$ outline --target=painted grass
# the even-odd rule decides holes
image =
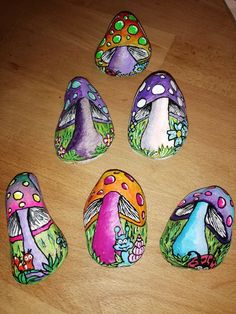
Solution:
[[[134,129],[133,131],[129,131],[128,135],[129,141],[130,144],[133,149],[144,156],[151,157],[149,158],[155,159],[162,158],[166,158],[175,154],[176,154],[177,151],[175,147],[167,147],[169,146],[164,147],[163,145],[156,151],[152,151],[147,149],[143,149],[141,146],[141,142],[142,136],[147,126],[148,120],[149,119],[145,119],[137,124]],[[178,120],[170,116],[170,129],[174,129],[174,123]]]
[[[67,245],[65,239],[61,233],[60,229],[54,224],[46,231],[45,231],[40,234],[35,236],[35,240],[37,245],[40,249],[47,257],[48,261],[48,265],[44,265],[44,270],[32,270],[20,272],[15,265],[12,268],[13,275],[18,282],[25,284],[32,284],[37,282],[39,277],[34,274],[41,272],[42,274],[45,270],[45,276],[53,272],[61,265],[68,253]],[[15,256],[22,260],[23,256],[23,241],[17,241],[11,244],[11,251],[12,257]],[[56,242],[60,237],[63,241],[64,246]]]
[[[81,161],[85,160],[85,158],[79,155],[75,150],[71,150],[63,155],[64,156],[59,156],[58,151],[61,146],[65,149],[66,149],[72,139],[75,127],[73,124],[65,129],[58,131],[55,132],[55,141],[57,138],[61,138],[61,140],[60,144],[55,144],[56,151],[59,158],[64,160],[65,161],[70,162],[77,161]],[[95,122],[94,120],[94,126],[96,130],[100,133],[104,140],[107,136],[108,133],[112,139],[114,138],[113,125],[112,123],[103,123]],[[97,147],[92,156],[92,158],[99,156],[99,155],[104,153],[108,148],[103,142],[101,145],[97,146]]]
[[[187,220],[183,220],[175,221],[169,220],[164,231],[160,240],[160,249],[163,255],[168,262],[175,266],[184,267],[188,267],[187,265],[189,261],[189,257],[190,256],[186,255],[182,257],[174,255],[172,250],[175,240],[178,236],[186,224]],[[214,256],[218,265],[220,264],[227,253],[231,244],[223,244],[219,242],[213,233],[206,226],[205,233],[208,245],[208,253]]]
[[[88,252],[97,263],[104,266],[111,267],[116,267],[121,263],[123,262],[122,258],[117,254],[115,252],[115,256],[116,262],[108,265],[102,262],[98,256],[97,256],[93,250],[92,245],[93,238],[97,222],[96,221],[86,230],[85,235],[86,235]],[[125,219],[121,218],[120,220],[123,230],[125,230],[125,226],[127,225],[129,226],[129,230],[128,235],[131,240],[132,244],[133,242],[134,244],[139,233],[143,239],[145,246],[147,242],[147,228],[143,227],[136,226],[131,223],[127,222]]]

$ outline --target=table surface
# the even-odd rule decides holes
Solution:
[[[0,191],[1,195],[0,228],[0,313],[62,313],[224,313],[236,313],[236,252],[235,229],[233,235],[234,239],[228,255],[222,265],[211,271],[199,272],[173,267],[163,259],[159,247],[159,240],[166,223],[175,206],[186,194],[198,188],[215,184],[224,187],[236,201],[235,177],[236,173],[236,128],[235,124],[236,108],[236,32],[234,20],[223,1],[168,0],[156,1],[152,0],[126,1],[55,0],[49,1],[2,1],[0,25],[0,62],[1,66],[0,107],[1,130],[0,135]],[[82,221],[82,213],[85,202],[96,181],[104,171],[113,167],[127,171],[136,178],[144,190],[148,205],[148,245],[144,256],[135,266],[119,269],[107,269],[96,264],[88,254]],[[46,280],[34,286],[26,286],[16,283],[11,275],[4,198],[7,185],[16,174],[23,171],[31,171],[38,177],[46,203],[51,215],[63,231],[69,243],[69,255],[61,268]],[[166,70],[174,76],[185,96],[190,127],[189,135],[184,147],[175,157],[162,161],[154,161],[136,154],[130,148],[127,141],[127,126],[134,94],[145,77],[156,70]],[[63,105],[64,92],[69,80],[77,75],[84,76],[94,84],[108,105],[115,127],[116,135],[113,145],[102,157],[87,164],[65,164],[57,158],[53,144],[55,127]],[[121,78],[110,77],[97,70],[94,61],[94,52],[108,25],[115,14],[124,9],[132,11],[140,19],[152,45],[153,53],[148,69],[135,77]]]

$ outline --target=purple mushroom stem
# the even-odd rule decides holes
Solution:
[[[147,126],[143,134],[141,142],[141,148],[150,150],[157,151],[160,146],[162,145],[170,147],[174,146],[173,145],[173,141],[169,141],[167,135],[167,131],[170,128],[169,123],[169,114],[168,112],[169,100],[166,96],[165,98],[160,98],[152,102],[151,109]],[[164,136],[160,136],[161,133]]]
[[[48,264],[48,262],[45,256],[38,247],[31,233],[28,221],[28,214],[29,208],[24,208],[26,209],[20,210],[17,212],[19,219],[21,227],[23,239],[24,251],[26,252],[31,249],[31,253],[34,257],[33,262],[35,269],[43,269],[43,263]]]
[[[75,123],[76,128],[75,129],[73,139],[67,147],[67,151],[74,150],[80,155],[84,157],[90,157],[95,150],[98,145],[102,142],[102,138],[100,134],[96,130],[94,126],[91,112],[89,100],[85,98],[81,99],[76,112]]]
[[[114,227],[119,226],[122,234],[123,230],[120,221],[119,216],[118,203],[120,198],[120,194],[112,191],[105,195],[102,203],[98,218],[92,246],[94,251],[101,261],[107,264],[115,263],[115,253],[113,247],[115,243],[115,236]]]
[[[109,65],[109,69],[113,70],[115,72],[119,69],[120,72],[123,73],[129,73],[133,71],[134,67],[137,62],[132,56],[126,46],[121,46],[117,47],[110,61]]]

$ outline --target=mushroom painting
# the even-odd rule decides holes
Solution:
[[[144,194],[140,186],[134,178],[126,172],[119,170],[107,170],[101,177],[92,191],[84,207],[84,225],[88,249],[89,253],[96,262],[102,265],[112,267],[130,266],[142,257],[144,251],[147,238],[146,205]]]
[[[101,71],[109,75],[116,76],[131,76],[141,72],[147,67],[151,56],[151,46],[149,41],[140,22],[138,20],[132,12],[122,11],[114,17],[98,47],[95,54],[95,63]]]
[[[182,146],[187,136],[188,130],[188,125],[185,101],[182,93],[173,77],[169,74],[165,72],[155,72],[145,79],[139,88],[135,96],[130,118],[128,130],[128,139],[131,146],[134,150],[145,156],[155,159],[160,159],[169,157],[176,154],[176,153]]]
[[[6,192],[6,211],[12,263],[12,272],[14,277],[19,283],[26,284],[33,284],[38,282],[52,274],[63,262],[68,253],[67,243],[61,231],[50,216],[45,206],[41,192],[38,183],[37,178],[31,173],[25,173],[17,174],[10,183]]]
[[[230,196],[225,190],[218,186],[210,186],[193,191],[180,202],[170,218],[162,235],[160,242],[161,252],[167,261],[176,266],[180,266],[195,269],[212,269],[219,265],[223,260],[229,249],[232,236],[232,227],[234,219],[234,205]]]
[[[68,162],[83,161],[98,157],[106,151],[110,146],[114,138],[114,128],[106,105],[97,91],[85,78],[80,77],[76,77],[70,81],[65,96],[64,103],[64,107],[60,116],[55,133],[55,147],[57,155],[60,159]]]

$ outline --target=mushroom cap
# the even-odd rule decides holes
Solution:
[[[89,100],[89,102],[93,104],[94,108],[96,108],[98,112],[99,112],[106,118],[102,119],[99,119],[99,115],[98,114],[96,120],[100,120],[103,122],[111,122],[111,120],[108,109],[102,98],[98,92],[92,84],[86,79],[82,77],[74,77],[69,83],[65,94],[64,101],[64,107],[59,120],[57,128],[58,130],[60,123],[61,117],[62,117],[72,109],[73,105],[76,105],[83,98],[85,98]]]
[[[222,222],[226,231],[226,236],[224,240],[220,238],[220,242],[228,242],[231,240],[232,232],[232,226],[234,219],[234,205],[232,199],[228,193],[222,188],[218,186],[208,186],[210,187],[205,187],[194,191],[189,194],[180,202],[178,206],[173,213],[170,219],[173,220],[187,219],[191,214],[195,203],[200,202],[204,202],[208,203],[211,207],[212,212],[213,216],[219,217],[219,222]],[[208,213],[206,214],[207,219],[206,224],[215,235],[219,238],[218,234],[216,233],[209,220]]]
[[[104,37],[100,43],[96,51],[95,55],[96,63],[99,67],[102,66],[107,66],[109,62],[108,62],[102,58],[103,54],[107,51],[120,46],[130,46],[140,48],[146,51],[144,60],[148,60],[151,55],[151,45],[140,22],[133,13],[126,11],[122,11],[117,14],[113,19],[110,24]]]
[[[37,179],[32,173],[25,172],[19,174],[15,176],[8,186],[6,193],[6,213],[8,218],[18,210],[20,210],[31,207],[45,207],[45,206],[39,186]]]
[[[139,221],[135,221],[131,218],[124,215],[120,212],[120,217],[139,226],[143,226],[146,221],[146,204],[145,197],[143,191],[141,187],[138,183],[132,176],[125,172],[121,170],[113,169],[105,172],[100,178],[91,193],[86,202],[84,209],[84,215],[88,208],[93,202],[97,201],[101,203],[104,196],[108,193],[112,191],[118,192],[122,198],[127,200],[136,210],[138,213]],[[98,213],[96,213],[85,227],[88,228],[98,217]]]
[[[184,97],[174,78],[168,73],[162,71],[158,71],[153,73],[146,78],[139,87],[137,92],[135,96],[132,110],[131,115],[131,121],[135,121],[135,116],[138,111],[142,108],[154,101],[161,98],[168,98],[178,105],[181,110],[184,114],[186,119],[186,106]]]

